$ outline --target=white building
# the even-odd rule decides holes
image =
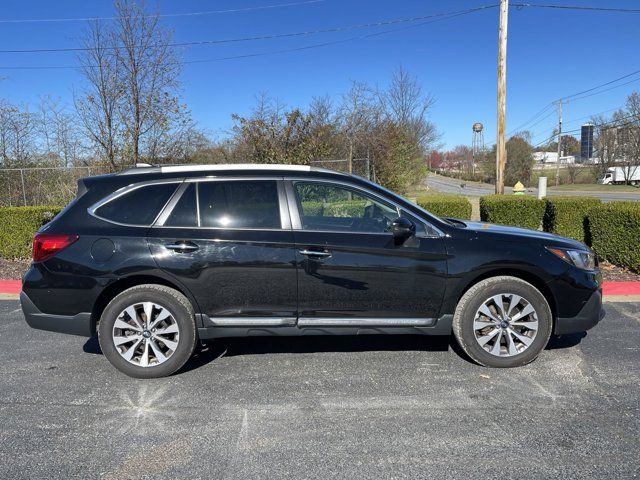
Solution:
[[[533,155],[535,161],[539,163],[557,163],[558,156],[557,152],[534,152]]]
[[[558,160],[558,156],[557,152],[534,152],[533,155],[535,161],[539,163],[550,164],[557,164]],[[560,164],[571,164],[575,163],[575,156],[560,156]]]

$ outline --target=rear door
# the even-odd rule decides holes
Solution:
[[[286,183],[296,247],[296,260],[298,267],[298,297],[300,324],[327,324],[328,319],[336,319],[336,324],[344,324],[344,318],[353,318],[352,324],[376,323],[375,319],[387,318],[406,319],[410,322],[416,319],[432,319],[437,317],[444,294],[446,271],[446,253],[443,239],[437,231],[414,217],[410,219],[418,223],[418,234],[397,246],[392,235],[387,229],[392,220],[403,214],[393,203],[353,184],[330,181],[302,180],[291,179]]]
[[[247,325],[254,321],[269,324],[288,324],[296,322],[296,273],[293,237],[281,178],[213,178],[186,181],[150,231],[148,241],[153,255],[159,267],[176,278],[191,291],[203,312],[217,325]]]

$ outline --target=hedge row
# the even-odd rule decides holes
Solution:
[[[467,197],[455,195],[429,195],[417,199],[416,202],[420,207],[437,216],[464,219],[471,219],[472,210],[472,206]]]
[[[525,228],[537,230],[540,226],[545,209],[545,201],[536,199],[535,197],[523,196],[489,195],[480,198],[480,212],[481,220],[492,223],[515,226]]]
[[[614,202],[597,206],[589,212],[589,226],[593,249],[599,258],[624,267],[636,272],[640,273],[640,202]]]
[[[30,207],[0,207],[0,257],[8,259],[29,258],[31,254],[31,247],[33,236],[38,229],[52,219],[55,215],[61,211],[62,207],[56,206],[34,206]]]
[[[332,202],[302,202],[302,208],[304,216],[326,216],[339,217],[362,216],[367,203],[365,200],[351,200],[350,201]]]
[[[517,226],[532,229],[539,229],[542,224],[542,230],[591,244],[589,224],[589,211],[601,204],[600,199],[593,197],[553,197],[541,200],[532,197],[516,196],[489,195],[480,198],[480,208],[481,220],[493,223]]]
[[[601,204],[600,199],[593,197],[556,197],[546,199],[546,206],[543,219],[543,229],[548,232],[555,233],[559,235],[572,238],[583,242],[587,244],[591,244],[589,224],[589,214],[591,210]]]
[[[538,229],[542,223],[544,230],[580,240],[592,246],[599,258],[640,273],[640,202],[614,202],[602,205],[598,198],[584,197],[566,197],[541,200],[524,196],[501,196],[491,195],[480,198],[481,220],[489,222]],[[8,259],[26,258],[30,256],[32,237],[39,228],[53,218],[63,208],[58,206],[40,206],[36,207],[0,207],[0,257]],[[430,195],[418,199],[417,203],[428,211],[439,216],[467,219],[471,218],[471,205],[466,197],[451,195]],[[361,214],[364,204],[360,201],[323,204],[319,202],[305,202],[303,208],[306,214],[319,214],[323,207],[325,214],[340,216],[352,214]]]

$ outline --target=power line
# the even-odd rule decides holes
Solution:
[[[611,112],[621,110],[625,107],[622,106],[613,108],[593,114],[585,115],[580,117],[576,117],[568,120],[563,121],[563,124],[569,124],[574,123],[581,120],[587,119],[591,119],[600,115]],[[531,138],[534,139],[539,137],[543,135],[549,129],[544,129],[531,134]],[[575,129],[568,132],[575,132],[579,131],[579,129]],[[554,136],[558,136],[555,133]],[[563,134],[567,132],[565,131]]]
[[[529,119],[506,134],[509,136],[516,132],[521,131],[523,127],[528,126],[531,122],[536,120],[548,110],[554,104],[550,103],[545,106],[545,107],[535,114]],[[543,120],[547,118],[552,114],[556,112],[552,111],[543,118]],[[537,125],[539,122],[537,123],[531,126]]]
[[[192,64],[213,62],[264,56],[301,51],[349,42],[373,37],[397,32],[426,25],[432,23],[457,17],[477,12],[483,10],[497,7],[497,4],[478,7],[460,11],[430,16],[423,18],[436,17],[430,20],[410,25],[388,30],[350,37],[349,38],[298,47],[269,51],[206,59],[195,60],[176,62],[180,64]],[[53,65],[51,66],[0,66],[0,69],[11,70],[35,70],[58,69],[75,69],[79,66],[65,65]],[[89,65],[88,68],[97,68],[97,65]]]
[[[613,124],[629,118],[637,118],[637,114],[631,114],[626,116],[614,119],[610,121],[592,125],[595,127],[601,127]],[[544,141],[532,146],[534,148],[546,144],[554,138],[558,136],[558,133],[555,133]],[[561,135],[565,135],[569,133],[576,133],[581,131],[581,127],[577,129],[563,131]],[[631,124],[631,121],[626,123],[619,125],[624,126]]]
[[[307,0],[302,1],[269,5],[258,6],[230,9],[179,13],[151,15],[144,15],[143,18],[153,18],[160,17],[164,18],[173,17],[201,16],[215,14],[239,13],[244,12],[273,9],[322,3],[327,0]],[[0,19],[0,23],[45,23],[64,22],[87,21],[100,21],[117,20],[123,18],[119,16],[112,16],[110,17],[87,17],[65,18],[29,19]]]
[[[604,12],[627,13],[640,13],[640,9],[634,9],[611,7],[596,7],[590,6],[568,5],[543,4],[521,3],[510,3],[510,6],[517,8],[538,8],[557,9],[572,10],[593,11]]]
[[[572,123],[581,120],[588,119],[607,113],[614,111],[620,110],[625,107],[616,107],[610,109],[593,114],[578,117],[565,121],[565,123]]]
[[[344,43],[364,39],[396,32],[418,27],[428,24],[460,16],[474,12],[488,7],[480,7],[482,8],[471,9],[474,11],[466,11],[453,13],[446,17],[442,17],[429,21],[422,22],[417,24],[394,29],[391,29],[342,39],[299,47],[266,52],[215,58],[198,60],[186,61],[180,62],[183,64],[193,64],[245,58],[255,57],[282,53],[286,53],[306,50]]]
[[[640,70],[636,70],[636,71],[629,73],[615,79],[590,88],[567,96],[562,97],[563,101],[567,101],[571,99],[593,91],[605,86],[607,86],[622,80],[640,73]],[[640,79],[635,79],[634,82]]]
[[[585,95],[575,98],[572,100],[573,102],[596,95],[624,86],[635,82],[640,81],[640,78],[636,78],[623,83],[618,85],[616,85],[600,91]]]
[[[640,81],[640,77],[632,79],[626,82],[616,85],[604,90],[596,91],[602,88],[638,74],[640,73],[640,70],[634,71],[614,79],[584,90],[564,96],[554,102],[550,102],[541,110],[525,122],[518,127],[510,131],[508,135],[510,135],[521,130],[537,119],[558,101],[561,100],[566,103],[570,100],[573,102],[609,91],[635,82]]]
[[[460,14],[464,14],[495,7],[497,5],[488,5],[465,10],[397,19],[384,20],[376,22],[313,30],[266,35],[242,37],[227,39],[206,40],[186,42],[181,42],[151,45],[153,47],[182,47],[204,45],[211,45],[287,38],[313,35],[327,33],[336,33],[353,30],[416,22],[428,19],[440,17],[446,17]],[[91,51],[96,49],[91,47],[70,47],[68,48],[50,48],[26,49],[0,50],[0,53],[38,53]],[[119,45],[113,46],[99,47],[104,50],[113,50],[125,48],[125,46]]]

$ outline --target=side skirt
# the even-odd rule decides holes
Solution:
[[[389,335],[397,334],[406,335],[420,334],[425,335],[451,335],[453,315],[443,315],[437,319],[411,318],[306,318],[284,318],[246,317],[211,318],[205,315],[201,315],[201,320],[204,327],[198,328],[199,338],[206,339],[229,337],[268,336],[338,335],[374,335],[378,334]]]

